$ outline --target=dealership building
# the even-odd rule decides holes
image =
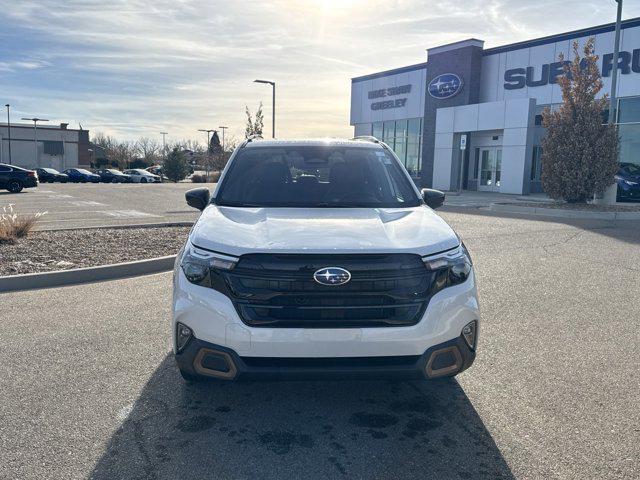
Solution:
[[[545,107],[554,107],[562,102],[561,90],[555,79],[564,72],[558,54],[563,53],[566,62],[573,59],[572,43],[577,40],[581,46],[592,36],[595,40],[595,48],[604,86],[600,94],[610,93],[614,45],[614,23],[493,48],[485,49],[483,40],[471,39],[427,49],[427,62],[363,76],[352,79],[350,124],[354,126],[355,135],[372,135],[385,141],[396,153],[419,185],[446,190],[464,189],[518,194],[541,193],[541,140],[544,134],[541,114]],[[616,98],[618,105],[616,118],[620,139],[620,161],[640,164],[640,17],[622,22]]]
[[[5,163],[27,168],[36,168],[49,167],[61,171],[65,169],[89,165],[91,150],[88,130],[68,128],[68,124],[64,123],[57,125],[38,124],[34,130],[34,124],[17,124],[11,123],[10,132],[6,123],[0,123],[0,163]]]

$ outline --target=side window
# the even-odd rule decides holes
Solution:
[[[2,166],[0,166],[0,172],[8,172],[12,171],[10,167]]]

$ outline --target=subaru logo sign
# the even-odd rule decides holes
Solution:
[[[459,93],[462,89],[463,83],[459,76],[451,73],[447,73],[436,76],[428,85],[428,91],[431,96],[438,99],[444,99],[452,97]]]
[[[350,281],[351,277],[350,272],[342,268],[336,267],[325,267],[316,271],[313,276],[314,280],[318,283],[325,285],[341,285],[346,283]]]

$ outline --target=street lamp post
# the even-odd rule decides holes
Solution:
[[[166,135],[169,133],[167,132],[160,132],[161,136],[162,134],[163,142],[163,163],[166,159]]]
[[[229,127],[225,126],[219,126],[218,128],[222,130],[222,143],[223,153],[225,150],[225,130]]]
[[[206,151],[208,152],[209,150],[210,134],[216,130],[210,129],[197,129],[199,130],[197,131],[204,132],[207,134],[207,140]]]
[[[619,55],[622,10],[623,0],[615,0],[617,3],[617,14],[615,28],[614,48],[613,59],[613,66],[611,80],[610,102],[608,123],[611,124],[615,123],[617,107],[616,104],[616,97]]]
[[[207,133],[207,141],[205,153],[205,169],[206,181],[208,181],[209,177],[209,167],[210,161],[209,163],[210,143],[210,134],[216,130],[213,129],[198,129],[198,131]]]
[[[50,121],[47,119],[43,119],[35,117],[33,118],[28,118],[22,117],[22,120],[26,120],[33,121],[34,125],[34,147],[35,161],[35,165],[36,167],[40,167],[40,166],[37,147],[37,122],[46,122]]]
[[[276,91],[275,83],[274,81],[262,80],[257,79],[253,82],[258,83],[268,84],[272,86],[272,138],[275,138],[275,89]]]
[[[8,139],[8,146],[9,164],[12,164],[11,145],[11,132],[10,111],[10,104],[6,104],[7,113],[7,117]]]
[[[617,110],[616,100],[619,55],[620,43],[620,37],[622,10],[623,0],[615,0],[617,4],[617,12],[615,28],[613,63],[611,78],[610,100],[608,122],[609,126],[616,124]],[[615,204],[617,200],[617,183],[613,182],[610,186],[606,187],[603,192],[597,192],[594,199],[594,203],[603,204]]]

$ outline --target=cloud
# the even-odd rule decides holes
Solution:
[[[615,12],[600,0],[535,1],[473,0],[458,2],[426,2],[422,0],[300,0],[242,1],[170,0],[30,1],[0,0],[0,88],[16,115],[45,115],[55,121],[80,122],[87,128],[129,138],[158,135],[160,131],[169,131],[172,138],[201,138],[198,129],[229,125],[231,135],[243,136],[245,104],[253,110],[264,101],[267,130],[270,123],[270,88],[252,83],[255,78],[268,78],[277,81],[278,134],[284,136],[350,135],[349,116],[350,77],[424,61],[426,48],[474,36],[485,40],[488,47],[612,21]],[[625,6],[625,15],[640,15],[640,6]]]

